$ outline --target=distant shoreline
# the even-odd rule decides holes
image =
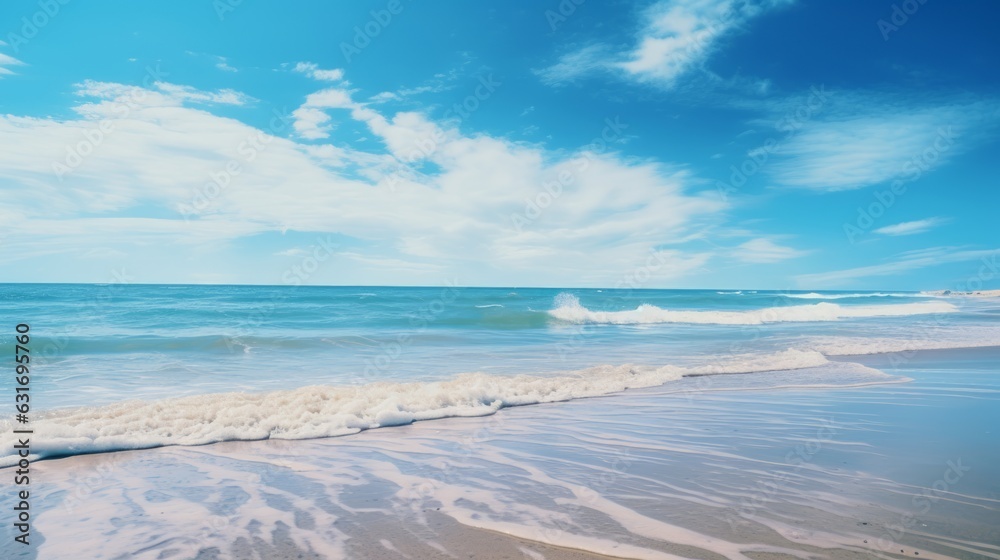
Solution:
[[[1000,297],[1000,290],[990,290],[968,291],[935,290],[937,291],[927,291],[922,293],[935,296],[951,296],[974,297]]]

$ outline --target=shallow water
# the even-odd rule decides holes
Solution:
[[[576,290],[500,288],[425,288],[91,285],[1,285],[0,298],[4,324],[30,323],[32,340],[32,424],[40,443],[33,448],[33,459],[105,451],[247,439],[292,439],[350,434],[360,430],[452,416],[490,415],[505,407],[595,396],[675,382],[689,375],[806,370],[826,377],[811,384],[835,385],[899,381],[891,375],[858,365],[829,364],[830,356],[889,353],[902,358],[915,349],[1000,345],[1000,300],[932,297],[921,293],[780,292],[693,290]],[[5,398],[0,406],[0,428],[9,431],[14,404]],[[0,443],[0,465],[14,464],[12,443]],[[13,377],[0,377],[0,392],[13,394]],[[14,354],[13,338],[3,337],[0,351]]]

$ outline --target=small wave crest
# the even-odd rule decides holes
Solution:
[[[563,292],[555,298],[555,308],[549,311],[550,316],[562,321],[578,324],[644,324],[677,323],[728,325],[753,325],[769,323],[831,321],[852,318],[903,316],[957,312],[958,308],[950,303],[938,301],[882,305],[846,306],[825,302],[815,304],[783,307],[774,307],[742,311],[670,310],[647,304],[641,305],[634,310],[614,311],[593,311],[583,306],[575,296]]]

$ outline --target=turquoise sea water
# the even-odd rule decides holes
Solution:
[[[906,292],[805,292],[495,288],[312,287],[0,284],[0,316],[8,331],[0,340],[0,351],[13,357],[16,324],[30,324],[32,420],[48,438],[40,457],[127,448],[243,439],[316,437],[446,416],[490,414],[499,407],[593,396],[669,382],[688,375],[786,370],[807,372],[811,383],[839,384],[898,381],[891,372],[827,362],[827,356],[888,353],[903,361],[913,349],[1000,346],[1000,300],[942,297]],[[2,423],[13,416],[13,370],[0,381]]]

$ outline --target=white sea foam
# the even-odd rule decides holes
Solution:
[[[790,349],[779,353],[735,356],[715,363],[696,366],[600,366],[549,377],[524,375],[498,376],[479,373],[461,374],[448,381],[400,383],[381,382],[360,386],[315,386],[257,394],[231,393],[191,396],[152,402],[133,401],[50,413],[34,422],[32,448],[35,458],[175,445],[197,445],[229,440],[300,439],[346,435],[367,429],[448,417],[489,415],[504,407],[561,401],[606,395],[628,389],[653,387],[690,375],[746,373],[811,368],[829,363],[821,353]],[[0,467],[17,464],[12,442],[0,447]],[[10,421],[2,421],[0,430],[10,431]]]
[[[633,310],[619,311],[593,311],[581,305],[577,298],[569,294],[560,294],[556,299],[556,308],[549,311],[550,316],[563,321],[579,324],[629,324],[684,323],[730,325],[748,325],[789,322],[835,321],[840,319],[853,318],[902,316],[957,312],[958,308],[950,303],[938,301],[882,305],[846,306],[825,302],[815,304],[783,307],[774,307],[741,311],[669,310],[652,305],[644,304]]]
[[[486,304],[484,305],[477,305],[474,307],[479,308],[500,308],[505,307],[501,304]]]
[[[824,294],[813,292],[804,294],[784,294],[785,297],[799,299],[841,299],[852,298],[875,297],[932,297],[922,293],[882,293],[880,292],[866,293],[830,294]]]

